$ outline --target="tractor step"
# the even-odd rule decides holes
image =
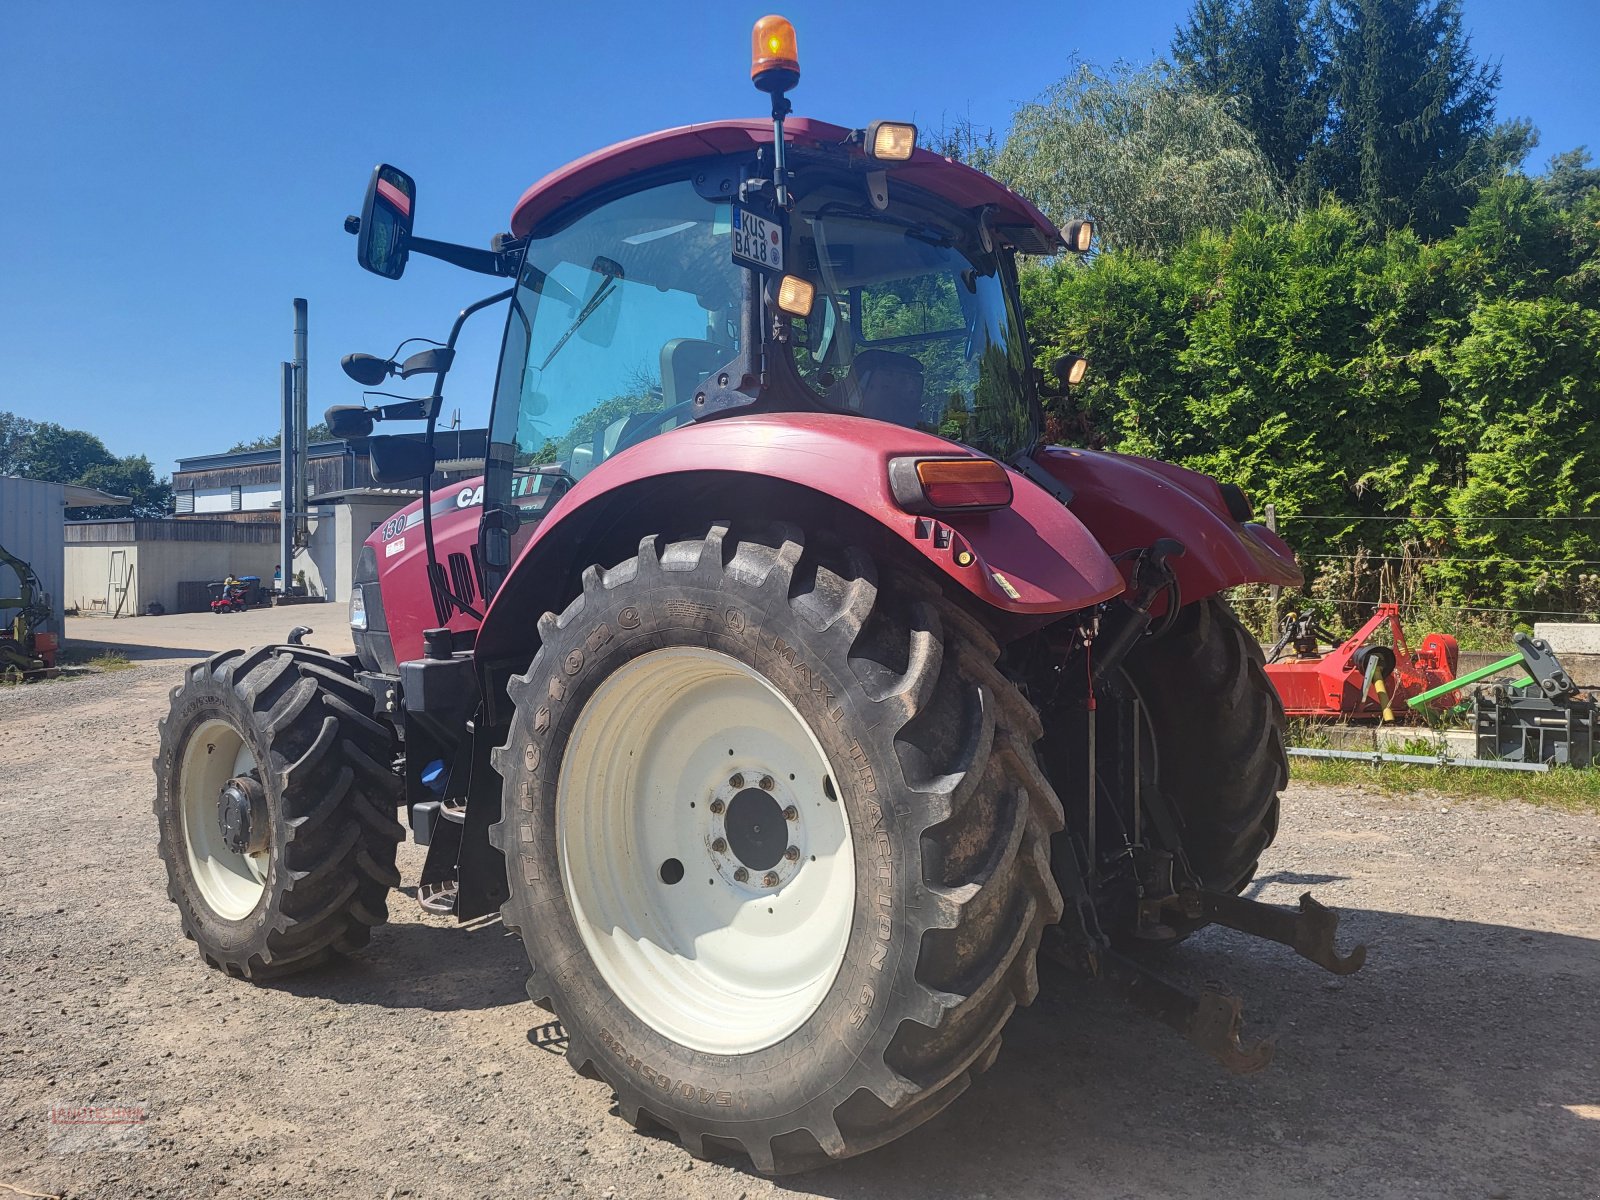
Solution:
[[[424,911],[434,915],[448,916],[455,914],[459,889],[458,882],[454,879],[448,879],[419,884],[416,894],[417,903]]]

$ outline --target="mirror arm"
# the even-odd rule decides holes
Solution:
[[[514,276],[516,269],[516,250],[495,251],[412,236],[405,243],[411,253],[432,257],[478,273],[504,277]]]
[[[497,235],[495,247],[489,250],[417,237],[413,235],[407,239],[406,247],[409,252],[431,257],[480,273],[503,277],[512,277],[516,274],[517,258],[523,244],[522,239],[508,239],[507,235]],[[360,217],[349,215],[344,220],[344,230],[351,235],[359,235],[361,224]]]

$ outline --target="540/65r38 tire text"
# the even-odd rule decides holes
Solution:
[[[882,590],[866,553],[788,528],[732,531],[719,525],[688,541],[643,540],[636,558],[585,572],[581,596],[540,622],[542,645],[527,674],[512,681],[515,719],[497,763],[505,781],[505,815],[492,834],[506,853],[511,896],[503,917],[523,937],[534,968],[529,993],[564,1021],[572,1066],[609,1082],[630,1122],[672,1130],[694,1154],[741,1150],[764,1172],[795,1171],[878,1147],[938,1113],[995,1057],[1006,1018],[1035,995],[1039,935],[1061,912],[1047,857],[1062,809],[1033,759],[1037,715],[995,668],[996,645],[976,622],[944,601],[912,599]]]

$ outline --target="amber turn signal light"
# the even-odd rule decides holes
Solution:
[[[891,491],[897,504],[907,512],[985,511],[1007,506],[1014,500],[1010,476],[1001,464],[991,459],[971,457],[953,458],[907,458],[891,459],[889,466]]]
[[[800,78],[796,35],[792,23],[782,16],[769,15],[759,19],[753,27],[751,78],[758,89],[770,92],[784,92],[795,86]]]

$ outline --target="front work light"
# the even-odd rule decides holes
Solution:
[[[881,121],[870,123],[866,131],[864,143],[868,155],[876,160],[895,162],[906,161],[911,157],[916,145],[917,128],[912,123]]]
[[[753,27],[751,78],[758,90],[774,93],[786,92],[797,84],[800,77],[795,29],[788,20],[779,15],[769,15],[759,19]]]
[[[1064,236],[1067,250],[1072,253],[1085,254],[1090,250],[1094,234],[1093,223],[1088,220],[1074,220],[1067,226]]]
[[[988,458],[964,457],[960,458],[896,458],[889,462],[891,491],[897,504],[906,511],[917,513],[958,510],[984,511],[1005,507],[1013,501],[1013,490],[1009,475],[1000,463]]]
[[[783,275],[779,285],[776,302],[779,309],[794,316],[801,317],[809,316],[813,308],[815,297],[815,286],[810,282],[800,277],[792,275]]]
[[[1088,361],[1080,355],[1066,354],[1057,358],[1052,365],[1058,380],[1065,386],[1075,386],[1082,382],[1088,369]]]

